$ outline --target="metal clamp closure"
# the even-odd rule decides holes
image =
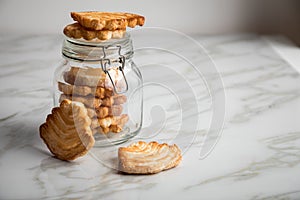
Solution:
[[[114,46],[111,45],[111,46],[102,47],[103,52],[103,56],[100,60],[100,62],[102,69],[108,76],[113,86],[115,93],[120,94],[124,93],[128,91],[128,83],[124,73],[125,62],[126,60],[124,55],[121,55],[121,47],[120,45]],[[119,54],[118,62],[120,63],[120,67],[119,65],[118,70],[120,70],[123,76],[123,81],[124,79],[125,87],[123,91],[122,89],[120,90],[121,91],[117,90],[117,87],[109,72],[109,71],[108,67],[111,66],[111,60],[107,58],[106,57],[106,49],[110,48],[112,47],[117,47],[118,49],[118,56]]]

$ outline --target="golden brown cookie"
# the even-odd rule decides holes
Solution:
[[[105,106],[110,107],[114,105],[118,105],[123,104],[127,101],[127,97],[125,95],[119,94],[118,95],[114,95],[110,97],[104,98],[102,102],[102,105]]]
[[[93,134],[97,133],[106,134],[110,132],[117,133],[121,132],[122,131],[124,126],[127,122],[129,119],[127,114],[122,114],[121,116],[113,117],[108,117],[101,119],[93,119],[91,124],[91,128],[93,132]]]
[[[87,68],[71,67],[70,70],[65,72],[64,75],[64,81],[72,85],[82,86],[86,86],[97,87],[95,86],[105,87],[106,77],[106,75],[104,71],[100,68]]]
[[[128,13],[114,12],[102,12],[91,11],[87,12],[71,12],[71,17],[76,21],[82,26],[89,29],[94,30],[109,30],[126,29],[127,26],[133,28],[138,25],[143,27],[145,19],[143,16],[142,16],[135,14]]]
[[[110,92],[112,95],[113,91],[113,86],[110,79],[109,78],[102,69],[103,68],[93,68],[87,67],[83,68],[75,67],[71,67],[70,70],[65,72],[64,74],[64,78],[65,82],[70,84],[73,85],[80,86],[99,87],[103,87],[111,90]],[[117,81],[122,75],[117,68],[113,68],[109,69],[109,72],[113,81],[117,88],[122,87],[124,86],[120,83],[122,83],[121,81]]]
[[[108,116],[120,116],[123,110],[123,107],[120,105],[114,105],[110,107],[101,106],[97,108],[93,109],[94,108],[88,108],[88,111],[90,118],[104,118]]]
[[[113,118],[112,124],[110,125],[118,125],[122,127],[128,122],[129,118],[130,117],[126,114],[123,114],[119,116],[115,116],[111,117]]]
[[[52,114],[48,115],[45,123],[40,126],[40,136],[43,140],[51,152],[58,158],[62,160],[73,160],[77,158],[86,154],[90,148],[94,145],[94,140],[90,126],[91,125],[91,121],[87,114],[87,111],[83,104],[78,102],[74,102],[67,100],[61,102],[60,106],[52,109]]]
[[[111,132],[116,133],[118,133],[122,131],[123,130],[123,126],[119,125],[112,125],[109,127]]]
[[[125,29],[111,30],[90,30],[83,27],[78,23],[74,23],[68,25],[64,28],[63,33],[67,36],[71,38],[78,39],[82,38],[89,41],[92,40],[97,39],[101,41],[112,39],[116,39],[123,38],[125,34],[126,30]]]
[[[107,97],[103,99],[97,98],[99,97],[87,96],[81,96],[69,95],[61,94],[59,102],[60,102],[65,99],[68,99],[74,101],[82,102],[86,107],[93,108],[97,108],[101,106],[111,107],[114,105],[119,105],[124,103],[127,101],[127,97],[126,96],[121,94],[112,96],[111,97]]]
[[[108,116],[111,109],[109,108],[111,107],[101,106],[97,108],[95,108],[95,110],[97,118],[104,118]]]
[[[102,134],[106,134],[110,132],[115,133],[120,133],[123,129],[124,128],[119,125],[111,125],[110,127],[106,128],[101,127],[97,127],[92,129],[93,134],[99,133]]]
[[[111,116],[100,119],[96,118],[92,119],[91,126],[92,130],[93,129],[100,126],[100,127],[104,128],[108,128],[112,125],[120,125],[118,126],[122,127],[128,122],[129,118],[127,114],[123,114],[119,116]]]
[[[84,96],[73,96],[69,95],[61,94],[59,101],[60,102],[61,102],[66,99],[73,101],[79,102],[83,103],[86,107],[92,108],[96,108],[101,106],[102,102],[103,101],[99,98],[96,98],[92,96],[82,97]]]
[[[88,108],[87,106],[87,112],[89,117],[92,119],[97,117],[97,114],[94,108]]]
[[[181,150],[176,145],[160,144],[156,142],[152,142],[148,143],[141,141],[134,143],[127,147],[120,147],[118,151],[119,165],[119,170],[126,173],[133,174],[152,174],[175,167],[180,163],[182,158],[181,154]]]
[[[110,128],[109,128],[95,127],[97,128],[93,128],[92,131],[95,136],[96,133],[105,134],[106,134],[112,131],[110,131]]]
[[[109,97],[112,95],[113,91],[110,89],[102,87],[98,87],[82,86],[72,85],[60,82],[58,82],[58,89],[63,93],[67,95],[72,95],[85,96],[92,95],[90,96],[95,96],[101,98]]]

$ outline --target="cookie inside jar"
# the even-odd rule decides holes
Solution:
[[[128,108],[128,95],[131,93],[127,93],[128,89],[127,83],[124,79],[123,75],[118,67],[113,67],[104,72],[101,66],[97,68],[86,66],[81,67],[70,65],[66,70],[61,73],[60,78],[57,82],[58,98],[58,103],[60,103],[64,100],[70,100],[74,102],[81,102],[87,109],[88,116],[91,120],[91,124],[90,127],[94,136],[96,141],[95,146],[97,146],[97,142],[102,144],[98,146],[103,146],[104,142],[108,144],[115,141],[121,142],[126,137],[130,136],[130,127],[127,125],[130,119]],[[129,84],[133,81],[129,80]]]
[[[61,93],[59,103],[66,99],[83,103],[86,107],[88,111],[88,115],[92,121],[91,128],[94,134],[98,134],[119,133],[124,130],[124,125],[128,122],[129,118],[127,114],[123,113],[123,107],[127,100],[126,94],[118,94],[117,91],[124,91],[125,87],[118,69],[114,68],[110,69],[106,74],[101,68],[84,67],[82,68],[71,66],[69,70],[63,73],[64,82],[58,82],[58,88]],[[110,79],[109,77],[107,73],[110,73]]]
[[[63,61],[60,63],[55,72],[54,91],[54,103],[56,107],[61,102],[66,99],[75,102],[81,102],[87,110],[87,116],[91,119],[91,123],[90,127],[95,139],[95,147],[107,146],[124,142],[138,134],[142,125],[143,106],[142,75],[133,60],[133,44],[131,36],[126,30],[129,27],[142,26],[144,23],[144,17],[135,14],[125,13],[89,12],[72,12],[71,16],[75,22],[66,26],[63,31],[65,37],[62,47],[62,53]]]

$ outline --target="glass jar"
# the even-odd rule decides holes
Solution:
[[[54,86],[54,93],[53,97],[55,106],[58,106],[63,99],[69,99],[73,101],[78,101],[83,103],[87,109],[88,115],[91,119],[91,128],[94,134],[96,147],[107,146],[124,142],[133,137],[138,133],[142,126],[143,104],[142,77],[140,71],[132,60],[133,54],[133,50],[132,41],[129,33],[126,33],[122,39],[112,39],[105,41],[88,41],[66,37],[63,42],[62,53],[64,59],[55,71]]]

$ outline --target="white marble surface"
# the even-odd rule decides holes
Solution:
[[[152,76],[150,68],[143,68],[145,82],[164,79],[168,86],[178,88],[179,92],[185,94],[181,104],[172,104],[177,100],[166,94],[162,87],[153,90],[154,85],[145,89],[145,117],[144,126],[138,138],[153,139],[157,138],[161,141],[172,141],[173,136],[165,133],[176,133],[182,116],[184,122],[190,123],[195,115],[199,116],[200,124],[197,128],[196,140],[182,142],[181,146],[185,151],[182,162],[177,168],[149,176],[134,176],[121,174],[106,166],[111,164],[107,160],[102,165],[95,157],[108,149],[93,149],[91,154],[70,163],[53,158],[39,137],[38,128],[52,108],[51,92],[52,78],[54,67],[60,59],[60,52],[62,37],[50,35],[38,36],[29,36],[13,35],[0,37],[0,103],[0,199],[166,199],[253,199],[300,199],[300,77],[297,71],[290,65],[290,61],[284,59],[264,38],[252,34],[246,35],[214,36],[199,36],[193,37],[205,47],[217,65],[223,79],[226,97],[226,116],[222,136],[212,152],[205,159],[200,159],[201,142],[208,130],[212,114],[212,105],[203,81],[193,82],[193,74],[188,68],[180,73],[190,75],[192,88],[197,90],[198,109],[189,106],[192,96],[184,93],[187,89],[178,84],[174,76],[160,77],[159,73]],[[151,110],[156,104],[164,109],[166,122],[161,130],[155,130],[150,137],[149,132],[153,131],[161,121],[152,117]],[[170,50],[181,47],[180,41],[168,41]],[[163,64],[175,65],[181,61],[165,58]],[[189,55],[199,60],[203,59],[191,48]],[[185,126],[180,131],[189,137],[192,130]],[[291,44],[284,47],[291,48],[300,56],[300,51]],[[115,150],[111,149],[111,154],[106,154],[108,158],[115,157]],[[184,141],[185,137],[179,137],[178,142]],[[148,59],[141,54],[140,59]],[[203,77],[212,80],[214,77]],[[186,143],[192,144],[187,148]],[[161,113],[158,107],[157,114]]]

